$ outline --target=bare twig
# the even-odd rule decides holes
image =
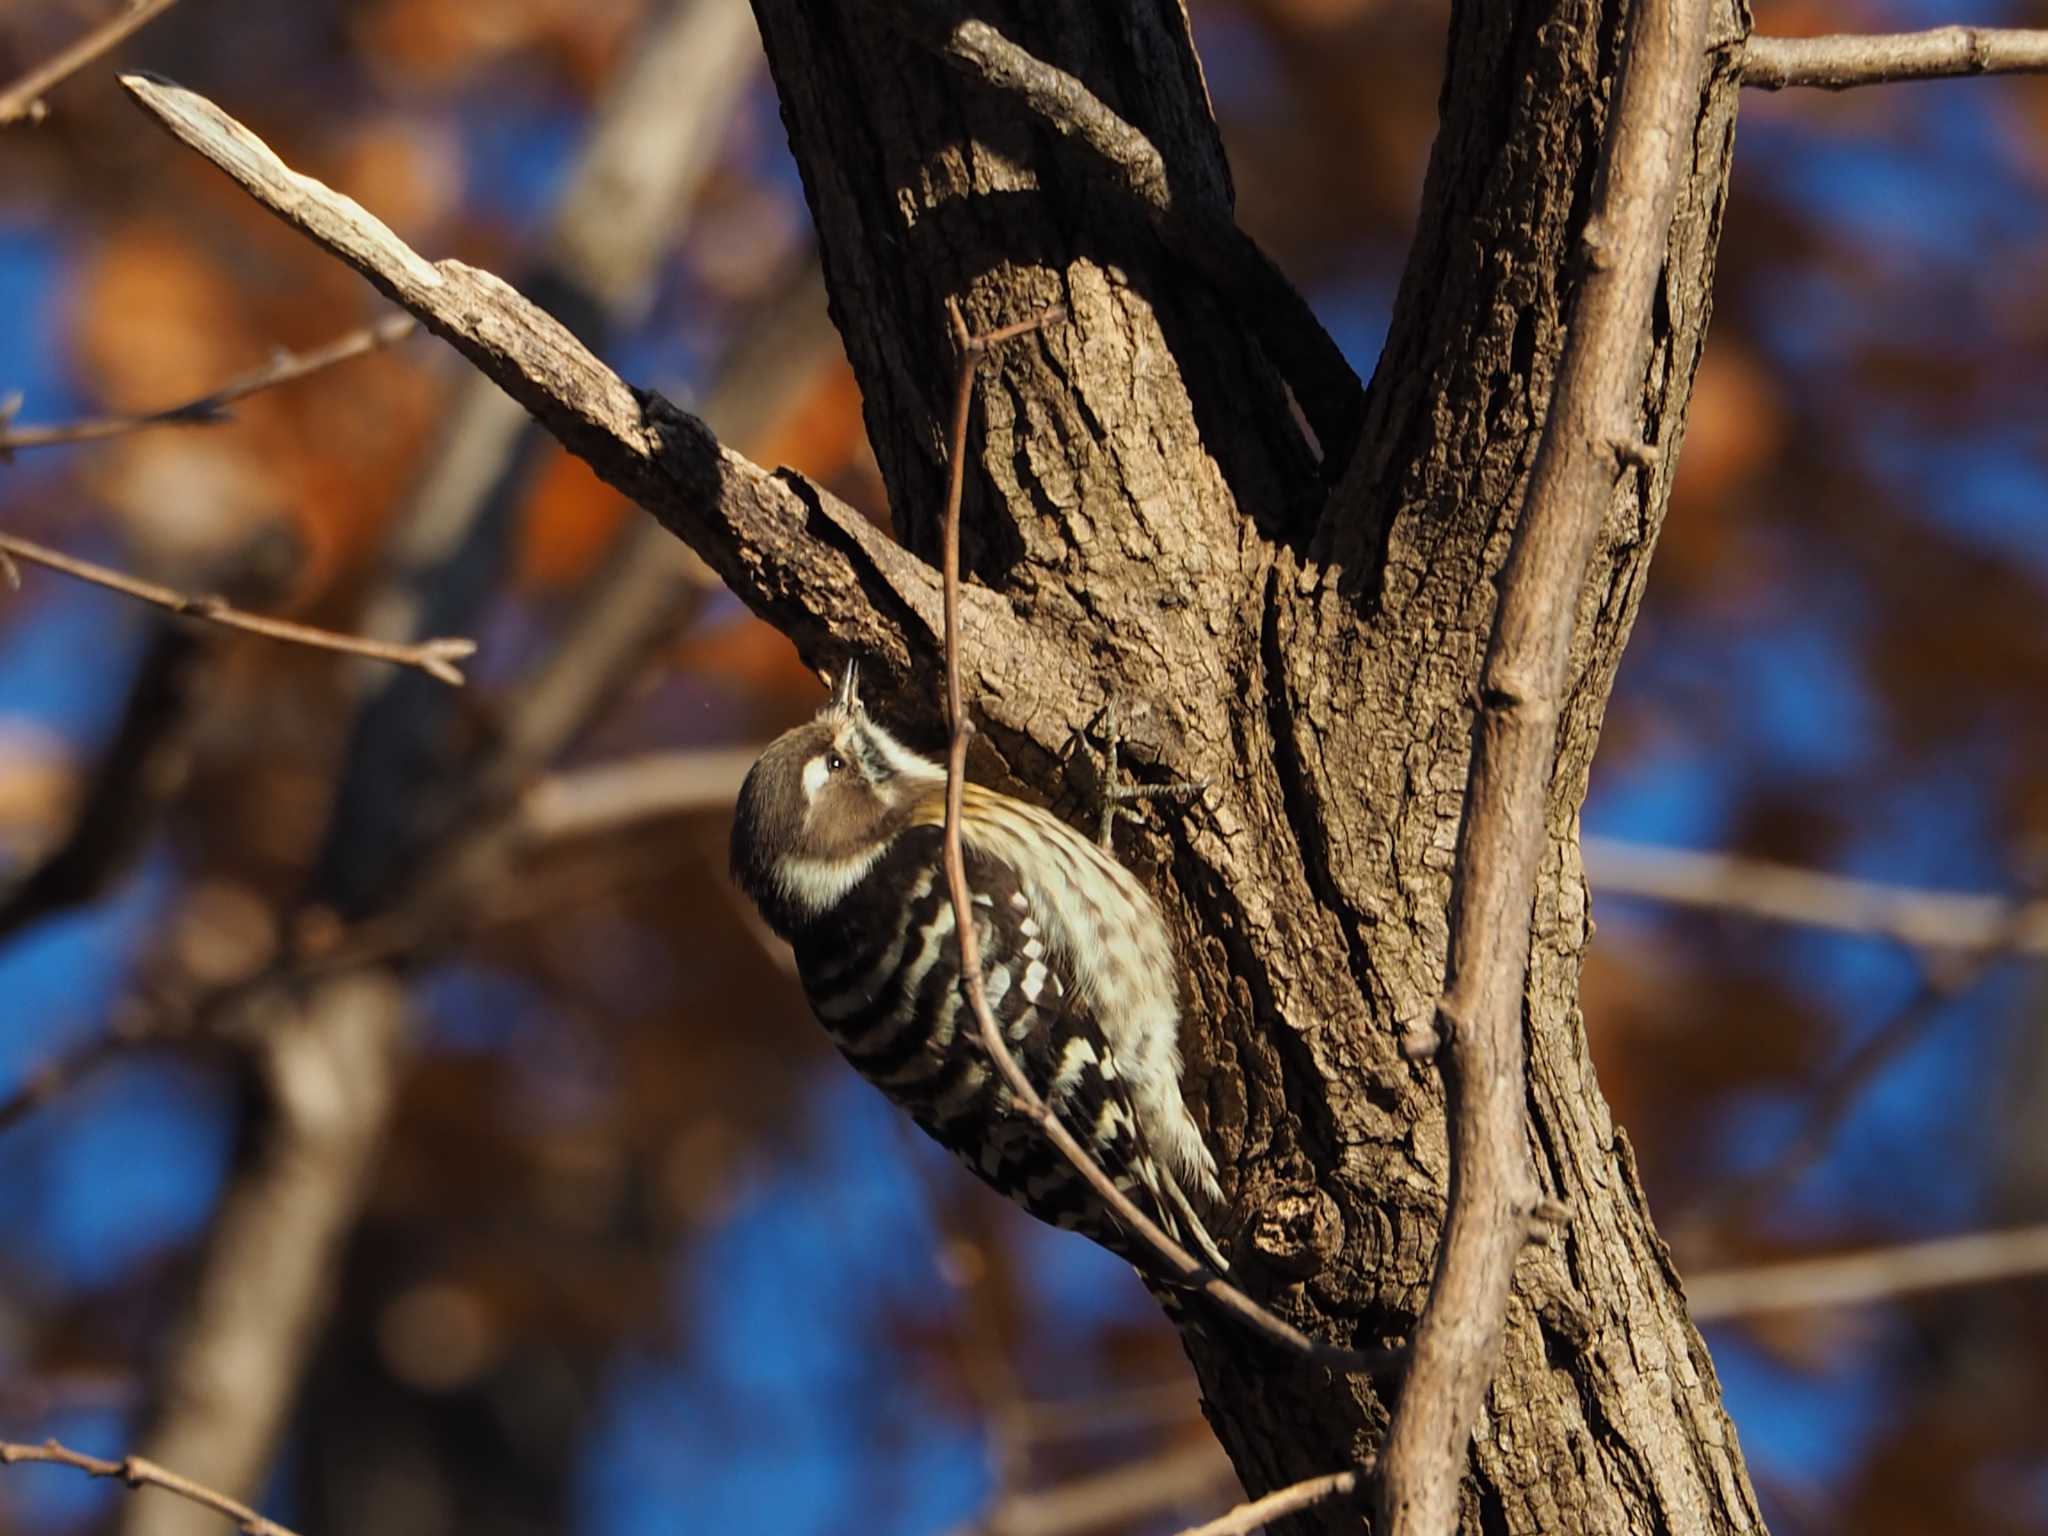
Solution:
[[[962,1530],[981,1536],[1084,1536],[1087,1532],[1132,1524],[1150,1515],[1182,1506],[1232,1477],[1230,1466],[1213,1442],[1173,1447],[1157,1455],[1035,1491],[1005,1495],[985,1515]],[[1308,1479],[1240,1504],[1214,1519],[1179,1532],[1179,1536],[1246,1536],[1270,1523],[1315,1506],[1358,1496],[1370,1474],[1370,1466]]]
[[[1773,91],[1789,87],[1816,87],[1835,91],[1868,85],[2003,73],[2048,73],[2048,31],[1952,25],[1916,33],[1876,35],[1836,35],[1800,38],[1751,36],[1741,48],[1740,75],[1743,86]]]
[[[116,1478],[132,1489],[155,1487],[216,1512],[233,1521],[244,1536],[295,1536],[291,1529],[273,1522],[241,1502],[137,1455],[113,1459],[98,1457],[72,1450],[52,1438],[39,1445],[0,1441],[0,1465],[40,1463],[70,1466],[97,1478]]]
[[[1333,1369],[1366,1372],[1383,1371],[1391,1361],[1387,1354],[1351,1350],[1313,1340],[1260,1305],[1187,1252],[1128,1198],[1082,1147],[1032,1085],[1009,1051],[987,1003],[960,840],[966,746],[972,728],[964,709],[961,678],[959,542],[967,428],[975,378],[982,358],[995,343],[1038,329],[1061,312],[1057,310],[977,336],[969,332],[956,304],[949,302],[950,321],[960,356],[949,439],[949,482],[944,514],[941,566],[946,706],[950,735],[944,842],[944,864],[961,957],[963,990],[976,1019],[983,1045],[1009,1088],[1019,1112],[1032,1120],[1132,1234],[1152,1248],[1176,1278],[1207,1297],[1220,1309],[1282,1347]]]
[[[39,119],[44,112],[41,96],[118,45],[128,37],[174,5],[177,0],[135,0],[130,6],[0,92],[0,128],[24,119]]]
[[[258,392],[298,380],[353,359],[387,348],[415,333],[419,323],[403,313],[351,331],[319,347],[296,353],[279,349],[267,363],[236,376],[209,393],[177,405],[149,413],[95,417],[64,423],[16,425],[0,419],[0,460],[15,451],[104,439],[157,427],[216,425],[231,419],[227,407]]]
[[[1501,577],[1495,621],[1481,675],[1471,763],[1453,868],[1445,993],[1437,1009],[1437,1037],[1409,1041],[1417,1055],[1442,1045],[1450,1150],[1449,1204],[1428,1299],[1411,1347],[1409,1370],[1380,1460],[1379,1529],[1397,1536],[1439,1536],[1457,1526],[1458,1499],[1473,1427],[1500,1354],[1515,1263],[1541,1201],[1528,1147],[1522,1010],[1535,892],[1547,838],[1545,806],[1568,687],[1574,615],[1603,520],[1615,500],[1617,475],[1637,473],[1641,369],[1704,64],[1707,6],[1703,0],[1640,0],[1630,11],[1625,53],[1583,242],[1588,268],[1575,301],[1524,503]]]
[[[1168,248],[1242,310],[1293,390],[1319,442],[1326,464],[1346,464],[1362,418],[1363,394],[1357,375],[1297,289],[1239,225],[1220,192],[1175,185],[1164,157],[1146,135],[1114,111],[1077,78],[1030,53],[983,20],[958,18],[952,8],[920,0],[871,0],[903,33],[965,73],[1020,103],[1060,137],[1083,145],[1101,161]]]
[[[1301,1481],[1239,1506],[1216,1519],[1181,1532],[1178,1536],[1245,1536],[1279,1519],[1315,1506],[1357,1496],[1370,1472],[1369,1468],[1347,1470]]]
[[[218,596],[189,594],[77,558],[12,535],[0,534],[0,554],[39,565],[179,614],[290,643],[414,667],[454,687],[465,681],[455,663],[474,654],[477,642],[466,638],[440,638],[414,644],[396,644],[347,635],[293,622],[242,612]]]
[[[1685,1281],[1688,1310],[1696,1322],[1769,1312],[1855,1305],[1925,1291],[2048,1274],[2048,1223],[2023,1228],[1882,1248],[1840,1256],[1705,1273]]]
[[[2048,955],[2048,901],[2019,903],[1997,896],[1888,886],[1735,855],[1636,845],[1589,837],[1581,844],[1596,897],[1623,896],[1728,912],[1764,920],[1888,938],[1922,949],[1970,952],[1991,949],[2013,954]]]

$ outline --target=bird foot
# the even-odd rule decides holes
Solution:
[[[1099,752],[1090,747],[1088,751],[1097,768],[1098,845],[1107,851],[1113,850],[1113,832],[1118,819],[1136,820],[1141,813],[1137,807],[1148,801],[1165,800],[1186,803],[1197,799],[1209,786],[1209,780],[1177,781],[1161,784],[1141,784],[1125,780],[1120,760],[1120,749],[1123,739],[1118,720],[1118,706],[1113,699],[1104,705],[1094,724],[1106,745]]]

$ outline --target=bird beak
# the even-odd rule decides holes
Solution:
[[[857,690],[857,663],[850,658],[846,663],[834,689],[831,706],[834,711],[845,713],[858,713],[861,708]]]

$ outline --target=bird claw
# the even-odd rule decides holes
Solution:
[[[1135,807],[1154,800],[1193,801],[1208,789],[1210,780],[1176,781],[1163,784],[1138,784],[1124,780],[1118,752],[1123,738],[1118,726],[1118,707],[1113,699],[1105,704],[1094,722],[1106,745],[1102,751],[1087,749],[1097,768],[1098,846],[1113,852],[1113,832],[1118,819],[1135,820],[1141,814]]]

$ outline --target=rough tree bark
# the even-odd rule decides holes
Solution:
[[[1332,441],[1326,467],[1299,427],[1275,359],[1298,355],[1261,315],[1216,293],[1085,144],[1047,132],[1010,94],[938,61],[927,6],[755,0],[822,246],[829,285],[903,543],[930,560],[939,533],[948,295],[983,329],[1064,302],[1072,321],[1007,348],[985,369],[970,456],[964,563],[997,614],[969,644],[1020,647],[973,657],[983,775],[1054,794],[1076,734],[1112,698],[1144,771],[1211,781],[1201,808],[1133,837],[1180,929],[1193,990],[1188,1044],[1199,1098],[1231,1179],[1236,1275],[1255,1295],[1315,1336],[1365,1346],[1405,1336],[1422,1309],[1441,1223],[1447,1169],[1441,1083],[1401,1054],[1403,1031],[1428,1024],[1443,980],[1449,873],[1495,587],[1543,420],[1626,9],[1565,0],[1454,6],[1440,134],[1396,314],[1354,445]],[[1574,997],[1590,925],[1575,824],[1600,720],[1660,526],[1707,314],[1735,115],[1736,79],[1717,66],[1701,92],[1642,392],[1642,439],[1660,450],[1620,482],[1578,611],[1526,995],[1532,1151],[1546,1190],[1570,1212],[1556,1240],[1529,1248],[1518,1270],[1504,1357],[1477,1434],[1462,1518],[1467,1530],[1750,1530],[1761,1523],[1711,1368],[1647,1212],[1627,1143],[1600,1098]],[[1229,178],[1183,11],[1171,0],[980,6],[977,16],[1081,82],[1159,147],[1174,202],[1228,201]],[[1387,1409],[1368,1386],[1225,1337],[1189,1340],[1214,1426],[1253,1494],[1358,1462],[1383,1432]],[[892,713],[936,741],[929,662],[913,658]],[[1358,1529],[1358,1509],[1324,1508],[1302,1528]],[[1739,39],[1747,12],[1723,3],[1713,36]],[[809,629],[798,640],[823,657],[851,638]]]

